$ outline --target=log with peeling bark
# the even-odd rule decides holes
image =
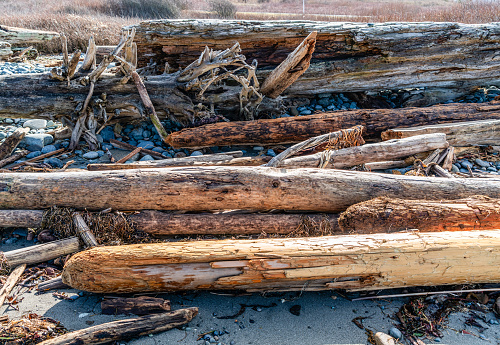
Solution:
[[[323,290],[332,289],[365,290],[417,286],[430,286],[451,284],[500,283],[500,271],[497,266],[500,255],[500,230],[470,231],[419,233],[407,232],[387,234],[351,235],[281,239],[198,241],[105,247],[94,248],[72,256],[65,265],[62,276],[64,282],[76,289],[99,293],[132,293],[152,291],[207,290],[223,289],[256,291],[285,290]]]
[[[163,313],[171,310],[170,301],[165,299],[146,296],[141,296],[134,298],[109,298],[102,300],[101,305],[102,313],[106,315],[113,315],[126,314],[124,315],[134,314],[138,316],[159,313]]]
[[[60,256],[74,253],[80,250],[79,238],[75,237],[65,239],[36,245],[5,252],[3,254],[8,264],[12,267],[23,264],[36,264],[48,261],[56,258]]]
[[[144,66],[152,57],[161,67],[167,62],[173,68],[184,68],[196,58],[206,45],[214,49],[223,49],[238,40],[249,61],[257,60],[260,66],[273,68],[282,62],[311,31],[318,31],[315,51],[309,70],[286,92],[291,95],[350,92],[426,87],[467,90],[474,86],[500,84],[500,62],[496,56],[500,37],[500,24],[420,23],[380,23],[376,24],[356,23],[299,22],[271,21],[261,22],[234,20],[157,20],[143,22],[133,26],[136,30],[135,42],[138,48],[139,64]],[[260,71],[259,77],[266,77],[266,71]],[[435,92],[430,98],[440,96]]]
[[[36,30],[0,25],[0,41],[4,41],[13,44],[40,43],[46,42],[51,40],[57,37],[59,37],[59,33],[50,31]]]
[[[245,209],[250,210],[267,210],[274,209],[333,213],[343,211],[350,205],[380,196],[433,200],[462,198],[477,195],[496,197],[500,194],[500,178],[483,179],[479,178],[453,179],[393,175],[329,169],[287,169],[260,167],[185,167],[181,168],[142,169],[115,171],[79,171],[46,173],[0,173],[0,206],[4,209],[33,209],[48,208],[54,205],[99,211],[110,207],[116,210],[175,210],[192,211]]]
[[[165,331],[181,326],[191,321],[198,314],[198,308],[192,307],[164,313],[144,316],[136,318],[114,321],[75,331],[41,342],[40,345],[64,345],[97,344],[102,344],[120,340],[127,340],[133,338]]]
[[[419,126],[407,128],[399,128],[391,129],[381,133],[382,140],[396,139],[405,138],[417,135],[433,133],[445,133],[448,141],[450,145],[459,146],[495,145],[500,142],[500,120],[482,120],[480,121],[472,121],[455,123],[431,125]]]
[[[406,200],[398,198],[393,199],[384,197],[378,198],[350,206],[347,210],[340,215],[339,222],[340,227],[346,232],[364,232],[368,233],[383,232],[391,232],[409,229],[415,229],[426,232],[435,231],[495,230],[500,228],[500,199],[495,199],[482,196],[474,196],[466,199],[430,201],[426,200]]]
[[[231,145],[267,145],[299,142],[316,136],[362,124],[366,129],[365,133],[368,138],[378,137],[382,132],[392,128],[407,126],[428,125],[464,121],[490,119],[500,119],[500,102],[478,104],[448,104],[422,108],[374,109],[367,109],[347,111],[339,111],[316,114],[306,116],[271,119],[265,119],[253,121],[222,122],[194,128],[188,128],[172,133],[166,141],[175,148],[187,147],[194,148]]]
[[[0,160],[2,160],[11,155],[21,141],[29,131],[29,129],[27,128],[17,128],[11,135],[4,140],[4,141],[0,146]]]
[[[317,167],[321,164],[325,168],[332,168],[339,169],[372,162],[383,161],[397,158],[406,157],[419,153],[448,147],[447,136],[442,133],[421,135],[408,138],[391,140],[379,143],[368,144],[346,148],[338,150],[328,150],[323,152],[310,155],[296,157],[285,160],[278,166],[285,168],[294,168]]]

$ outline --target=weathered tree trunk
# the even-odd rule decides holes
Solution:
[[[116,315],[123,314],[127,315],[134,314],[138,316],[159,313],[163,313],[171,310],[170,301],[165,299],[145,296],[141,296],[136,298],[112,298],[104,299],[101,304],[102,313],[106,315]]]
[[[182,309],[165,313],[145,316],[129,319],[110,322],[80,330],[75,331],[38,343],[41,345],[69,345],[92,344],[102,344],[125,339],[129,339],[149,334],[163,332],[190,322],[198,314],[198,308],[193,307]]]
[[[332,150],[328,152],[296,157],[285,160],[278,166],[285,168],[295,168],[318,167],[324,156],[325,163],[325,167],[339,169],[372,162],[383,161],[403,157],[407,157],[417,153],[429,151],[441,148],[447,148],[448,144],[446,135],[442,133],[436,133],[402,139],[351,147],[338,150]]]
[[[144,231],[152,235],[159,236],[185,234],[190,234],[203,235],[208,234],[215,235],[230,234],[234,235],[267,233],[268,234],[289,234],[299,229],[302,225],[306,226],[312,232],[320,233],[322,231],[330,233],[339,231],[337,219],[337,215],[333,214],[322,215],[314,214],[212,214],[205,213],[199,214],[172,214],[156,211],[144,211],[130,217],[138,230]]]
[[[383,197],[350,206],[347,210],[340,215],[339,224],[345,232],[367,233],[382,232],[391,232],[409,229],[417,229],[421,231],[451,231],[474,230],[489,230],[500,229],[500,200],[479,196],[475,196],[466,199],[434,201],[393,199]]]
[[[380,133],[389,129],[404,126],[428,125],[480,119],[500,119],[500,103],[472,104],[455,104],[437,105],[432,107],[422,108],[374,109],[329,112],[305,116],[258,120],[250,122],[246,121],[216,123],[194,128],[187,128],[171,134],[166,141],[175,148],[186,147],[203,147],[233,145],[267,145],[299,142],[314,136],[336,131],[358,125],[363,125],[366,129],[366,137],[378,137]]]
[[[430,200],[455,199],[478,195],[497,197],[500,193],[500,178],[479,179],[451,179],[392,175],[328,169],[280,169],[261,167],[190,167],[186,168],[141,169],[122,171],[31,173],[5,173],[0,175],[0,207],[4,209],[34,209],[47,208],[57,205],[92,210],[102,210],[110,207],[117,210],[176,210],[191,211],[244,209],[249,210],[267,210],[274,209],[333,213],[343,211],[350,205],[380,196]]]
[[[500,84],[500,62],[496,57],[500,36],[500,24],[418,23],[392,23],[368,24],[309,22],[290,22],[276,21],[258,22],[235,20],[230,21],[208,20],[157,20],[134,25],[136,32],[135,38],[141,65],[145,64],[152,58],[162,67],[166,61],[171,66],[184,68],[196,58],[206,45],[214,49],[224,49],[238,40],[248,61],[257,60],[260,66],[276,67],[311,31],[318,31],[316,46],[310,68],[287,92],[291,95],[306,95],[330,92],[351,92],[422,87],[434,87],[464,90],[477,85]],[[266,77],[266,73],[261,71],[259,76]]]
[[[419,233],[408,232],[388,234],[353,235],[282,239],[199,241],[103,247],[95,248],[76,254],[69,259],[63,270],[63,281],[74,288],[97,293],[131,293],[151,291],[171,291],[204,289],[257,290],[291,290],[362,289],[366,290],[402,287],[473,283],[499,283],[500,271],[497,266],[500,255],[500,230],[474,231]]]
[[[23,264],[36,264],[51,260],[63,255],[71,254],[80,250],[79,238],[75,237],[65,239],[36,245],[6,252],[2,252],[8,264],[12,267]]]
[[[481,121],[475,121],[433,125],[412,127],[410,128],[397,128],[388,130],[380,134],[383,140],[406,138],[417,135],[435,133],[445,133],[448,141],[450,145],[459,146],[495,145],[500,142],[500,120],[483,120]]]
[[[0,210],[0,227],[16,227],[35,228],[39,228],[41,225],[44,211],[40,210]]]
[[[59,33],[55,32],[38,30],[34,30],[0,25],[0,41],[4,41],[13,44],[39,43],[52,40],[57,37],[59,37]]]

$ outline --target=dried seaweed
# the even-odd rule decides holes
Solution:
[[[40,316],[34,313],[30,313],[22,316],[20,320],[12,320],[0,326],[0,344],[2,345],[6,344],[27,345],[37,344],[45,340],[67,333],[67,330],[57,321],[50,318]]]

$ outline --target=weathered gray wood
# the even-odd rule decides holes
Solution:
[[[389,196],[412,199],[420,198],[433,199],[449,198],[454,199],[475,195],[500,196],[500,178],[482,179],[478,178],[456,179],[404,176],[329,169],[287,169],[258,167],[188,167],[181,168],[141,169],[121,171],[79,171],[46,173],[5,173],[0,175],[0,209],[34,209],[47,208],[55,205],[100,211],[110,207],[117,210],[173,210],[194,211],[234,209],[261,210],[277,209],[334,213],[345,210],[350,205],[379,196]]]
[[[11,48],[11,44],[7,42],[1,42],[0,40],[0,60],[9,58],[13,53],[12,49]]]
[[[0,227],[17,227],[36,228],[40,227],[42,222],[44,211],[40,210],[0,210]]]
[[[76,231],[78,235],[82,240],[84,244],[88,247],[93,247],[98,246],[98,243],[94,235],[91,231],[87,224],[85,222],[82,216],[78,212],[74,212],[72,216]]]
[[[2,160],[6,158],[11,155],[21,141],[29,131],[29,129],[27,128],[17,128],[10,136],[6,138],[2,144],[0,144],[0,160]]]
[[[124,314],[128,315],[132,314],[139,315],[145,315],[157,313],[162,313],[166,311],[170,311],[171,309],[170,301],[165,299],[146,296],[141,296],[134,298],[112,298],[104,299],[101,303],[101,309],[103,314],[108,315],[115,315]]]
[[[8,296],[17,283],[26,268],[26,264],[20,264],[20,265],[14,268],[10,274],[0,290],[0,307],[2,306],[5,300]]]
[[[59,33],[50,31],[36,30],[5,26],[6,25],[0,25],[0,41],[4,41],[13,44],[38,43],[49,41],[57,37],[59,37]]]

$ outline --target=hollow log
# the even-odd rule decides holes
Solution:
[[[500,142],[500,120],[483,120],[481,121],[472,121],[456,123],[443,124],[420,126],[408,128],[399,128],[391,129],[381,133],[382,140],[396,139],[405,138],[417,135],[435,133],[445,133],[448,141],[450,145],[459,146],[495,145]]]
[[[4,41],[13,44],[38,43],[42,43],[46,41],[49,41],[57,37],[59,37],[59,33],[50,31],[34,30],[0,25],[0,41]]]
[[[139,316],[157,313],[163,313],[171,310],[170,301],[160,298],[145,296],[141,296],[136,298],[112,298],[104,299],[101,303],[101,309],[103,314],[108,315],[116,315],[123,314],[127,315],[134,314]]]
[[[63,281],[74,288],[95,293],[132,293],[152,291],[157,292],[187,290],[220,290],[224,289],[256,291],[261,290],[323,290],[332,289],[365,290],[417,286],[475,283],[499,283],[500,275],[497,265],[500,255],[500,230],[422,233],[407,232],[387,234],[351,235],[285,239],[197,241],[120,246],[95,248],[76,254],[69,259],[63,270]]]
[[[350,206],[347,210],[340,215],[339,224],[344,232],[364,232],[368,233],[383,232],[391,232],[409,229],[416,229],[427,232],[436,231],[494,230],[500,228],[500,200],[481,196],[476,196],[468,198],[455,200],[441,200],[437,201],[393,199],[384,197],[378,198]]]
[[[12,267],[23,264],[31,265],[32,264],[36,264],[51,260],[63,255],[71,254],[80,250],[80,245],[77,236],[65,239],[36,245],[6,252],[2,252],[8,264]]]
[[[366,129],[365,135],[369,138],[378,137],[382,132],[392,128],[455,122],[488,119],[500,119],[500,103],[469,104],[448,104],[422,108],[374,109],[369,109],[323,113],[305,116],[258,120],[250,122],[244,121],[215,123],[193,128],[187,128],[171,134],[166,141],[175,148],[188,147],[194,148],[231,145],[268,145],[300,142],[309,138],[362,124]]]
[[[224,49],[238,40],[249,62],[256,59],[261,67],[275,67],[285,59],[310,32],[318,31],[316,46],[310,68],[286,93],[290,95],[308,95],[322,93],[355,92],[422,87],[437,87],[449,89],[467,89],[474,86],[500,84],[500,62],[496,54],[500,38],[500,24],[420,23],[343,23],[267,21],[263,22],[234,20],[196,20],[165,20],[145,21],[133,26],[136,30],[135,41],[137,45],[140,65],[145,65],[151,58],[161,66],[166,63],[175,68],[184,68],[196,59],[205,46],[215,49]],[[264,78],[268,74],[261,70],[257,76]]]
[[[192,211],[245,209],[250,210],[268,210],[272,209],[334,213],[345,210],[350,205],[380,196],[430,200],[455,199],[478,195],[497,197],[500,193],[500,178],[488,178],[452,179],[393,175],[328,169],[284,169],[260,167],[190,167],[182,168],[142,169],[115,171],[79,171],[46,173],[0,173],[0,209],[33,209],[48,208],[54,205],[99,211],[110,207],[117,210],[175,210]]]
[[[322,153],[296,157],[288,159],[282,162],[278,167],[291,168],[318,167],[323,157],[326,163],[324,167],[338,169],[373,162],[384,161],[397,158],[406,157],[419,153],[448,147],[447,136],[442,133],[421,135],[403,139],[397,139],[383,142],[351,147],[338,150],[333,150]]]
[[[159,333],[185,324],[191,321],[198,313],[198,308],[192,307],[191,308],[181,309],[160,314],[149,315],[136,318],[114,321],[72,332],[38,343],[41,345],[69,345],[92,344],[102,344],[125,339],[129,339],[149,334]]]

